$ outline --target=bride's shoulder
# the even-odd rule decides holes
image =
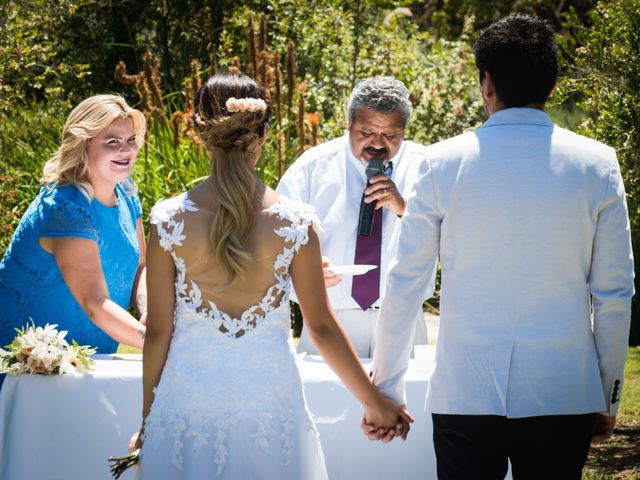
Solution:
[[[196,211],[197,209],[196,204],[188,198],[187,192],[184,192],[172,198],[163,200],[155,204],[150,213],[150,222],[153,224],[162,223],[170,220],[175,215],[178,213],[182,213],[186,211]]]
[[[274,231],[278,236],[283,237],[285,241],[292,244],[293,252],[297,251],[300,247],[308,242],[309,238],[309,228],[313,225],[318,224],[318,220],[314,210],[311,206],[301,202],[292,200],[284,196],[280,196],[277,201],[266,210],[268,214],[275,216],[280,224]]]
[[[267,213],[274,215],[279,219],[295,225],[307,226],[319,223],[314,209],[312,206],[305,203],[290,199],[280,194],[278,198],[270,207],[266,209]]]

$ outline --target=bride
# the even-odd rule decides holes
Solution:
[[[329,305],[323,279],[321,256],[311,208],[280,196],[257,179],[255,168],[265,141],[270,112],[263,90],[250,77],[227,74],[212,76],[196,95],[194,124],[211,158],[211,176],[192,190],[157,204],[152,211],[147,263],[149,305],[143,365],[144,404],[139,477],[143,479],[184,478],[257,479],[323,479],[327,477],[321,445],[304,399],[302,384],[296,361],[287,313],[290,279],[295,287],[306,323],[317,350],[364,406],[366,422],[384,430],[395,428],[405,434],[412,419],[405,410],[380,394],[372,385]]]

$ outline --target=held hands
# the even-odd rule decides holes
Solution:
[[[405,205],[405,201],[398,191],[394,182],[384,175],[379,175],[371,178],[368,182],[373,183],[365,191],[366,196],[364,200],[367,204],[377,200],[376,209],[384,207],[390,209],[395,215],[400,216],[404,215]]]
[[[402,440],[406,440],[410,428],[410,424],[414,422],[414,418],[409,414],[404,405],[398,405],[387,397],[382,396],[377,406],[366,408],[364,416],[361,422],[361,428],[365,436],[371,440],[379,440],[385,443],[389,443],[395,437],[401,437]]]
[[[342,275],[336,274],[331,270],[331,263],[328,258],[323,256],[322,259],[322,265],[324,277],[325,287],[328,288],[332,287],[336,285],[342,281],[343,277]]]

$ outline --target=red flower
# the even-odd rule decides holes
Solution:
[[[318,113],[312,112],[311,112],[307,114],[307,118],[310,125],[319,125],[320,121],[320,117]]]

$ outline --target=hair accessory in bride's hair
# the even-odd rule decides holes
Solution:
[[[255,98],[240,98],[230,97],[226,102],[226,106],[227,110],[231,113],[240,112],[255,112],[264,113],[267,108],[267,104],[263,99]]]

